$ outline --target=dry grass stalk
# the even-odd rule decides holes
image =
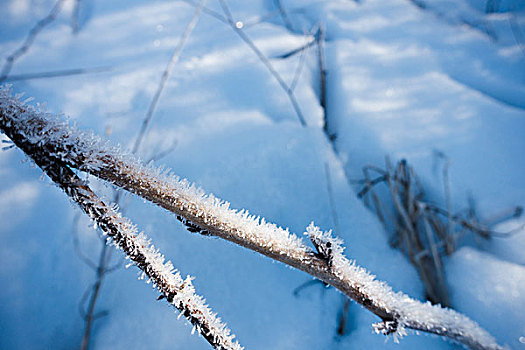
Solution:
[[[440,152],[439,157],[445,159],[442,176],[446,210],[428,201],[413,168],[409,166],[405,160],[401,160],[394,168],[387,159],[386,170],[372,165],[363,168],[364,179],[358,182],[363,186],[358,193],[358,197],[363,198],[366,205],[374,211],[386,229],[391,235],[391,245],[397,247],[405,253],[417,270],[425,287],[428,299],[432,302],[446,306],[450,305],[442,259],[443,255],[450,255],[456,250],[459,238],[469,232],[474,233],[476,237],[487,239],[493,236],[505,236],[513,233],[501,233],[491,230],[489,226],[481,224],[478,220],[473,202],[469,202],[469,209],[466,215],[454,214],[452,210],[450,187],[448,172],[449,166],[449,160]],[[501,218],[515,217],[521,215],[522,209],[518,207],[510,211],[506,211],[498,215],[494,223]],[[378,188],[379,184],[384,184],[386,188]]]

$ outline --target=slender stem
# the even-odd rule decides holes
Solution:
[[[93,322],[94,320],[94,311],[97,300],[100,290],[105,274],[105,269],[107,258],[107,253],[108,249],[106,244],[104,244],[101,251],[100,255],[99,262],[96,272],[96,281],[92,289],[92,291],[87,312],[85,319],[86,323],[82,341],[81,348],[83,350],[89,349],[90,336]]]
[[[113,67],[96,67],[92,68],[78,68],[62,70],[51,71],[45,72],[29,73],[10,75],[4,79],[8,82],[13,81],[18,81],[38,79],[59,77],[76,75],[80,75],[98,73],[110,71]]]
[[[58,0],[55,4],[52,9],[47,16],[40,20],[29,32],[25,40],[21,46],[11,54],[7,57],[5,62],[0,73],[0,83],[5,82],[13,66],[14,62],[26,53],[30,48],[37,36],[44,28],[55,20],[59,13],[65,0]]]
[[[306,126],[307,125],[299,105],[292,90],[286,83],[275,69],[268,59],[259,49],[254,43],[246,34],[242,29],[237,26],[234,20],[230,10],[225,0],[219,0],[221,6],[230,25],[233,30],[252,50],[266,67],[271,74],[286,93],[293,107],[302,126]]]
[[[188,24],[174,51],[168,64],[163,72],[162,76],[154,96],[150,104],[147,112],[142,124],[138,135],[132,149],[133,154],[138,152],[143,138],[153,116],[167,81],[173,68],[178,60],[186,42],[194,28],[204,7],[206,0],[201,0],[194,13],[192,18]]]

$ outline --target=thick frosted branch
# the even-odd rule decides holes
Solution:
[[[467,317],[452,310],[417,301],[402,293],[393,291],[390,287],[344,256],[341,242],[311,225],[306,232],[317,251],[308,247],[301,238],[244,210],[239,211],[230,209],[229,203],[222,201],[198,188],[186,180],[171,175],[166,171],[142,164],[138,158],[109,145],[90,133],[81,132],[62,119],[39,111],[32,107],[26,106],[4,89],[0,94],[0,127],[18,145],[21,140],[32,145],[55,162],[63,163],[103,179],[140,196],[173,213],[193,231],[220,237],[301,270],[333,286],[381,318],[381,322],[374,327],[377,332],[402,335],[405,329],[419,330],[447,337],[474,349],[502,349],[491,335]]]
[[[166,262],[164,256],[152,245],[150,240],[142,233],[127,219],[121,216],[114,208],[107,205],[65,164],[51,157],[36,143],[32,142],[28,139],[11,138],[61,189],[99,226],[110,242],[125,253],[127,258],[142,271],[141,279],[147,278],[161,294],[161,298],[164,298],[195,326],[192,332],[196,330],[200,334],[216,349],[233,350],[239,350],[243,349],[234,339],[235,337],[227,327],[207,305],[202,297],[196,294],[189,275],[184,280],[180,273],[174,267],[170,261]],[[4,125],[4,121],[2,117],[2,129]]]

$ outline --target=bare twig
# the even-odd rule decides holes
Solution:
[[[322,108],[323,112],[323,130],[325,134],[329,140],[333,140],[334,135],[330,133],[329,129],[327,112],[326,97],[326,68],[324,50],[325,34],[325,30],[323,24],[320,24],[316,37],[318,58],[319,78],[319,103]]]
[[[294,28],[292,23],[291,22],[283,5],[282,4],[281,0],[274,0],[274,2],[279,11],[281,17],[286,27],[290,32],[294,32]]]
[[[43,114],[12,97],[10,91],[0,90],[0,127],[13,142],[47,170],[51,168],[50,177],[59,183],[66,181],[64,188],[75,196],[77,187],[82,200],[98,205],[86,208],[91,215],[102,214],[103,219],[112,219],[115,215],[106,215],[100,202],[84,187],[79,187],[77,182],[67,181],[75,176],[69,168],[76,168],[136,194],[175,214],[195,231],[223,238],[305,272],[333,286],[381,318],[382,322],[375,326],[376,331],[386,334],[400,332],[405,328],[428,332],[447,337],[475,349],[502,349],[490,335],[467,317],[452,310],[421,303],[401,293],[395,293],[383,282],[377,280],[342,254],[343,248],[341,242],[310,224],[306,232],[314,243],[314,237],[320,246],[316,252],[304,245],[302,240],[277,226],[263,222],[245,212],[234,211],[225,203],[212,196],[207,196],[186,181],[175,179],[155,169],[145,167],[135,157],[104,145],[92,136],[82,133],[60,120],[50,120],[48,115]],[[114,221],[101,221],[101,225],[125,251],[141,252],[142,247],[114,232]],[[168,300],[178,292],[157,279],[157,272],[148,269],[143,263],[149,260],[132,255],[132,260],[148,274],[167,296]]]
[[[51,78],[67,76],[89,74],[105,72],[112,70],[112,67],[104,66],[103,67],[85,68],[81,68],[62,70],[44,72],[30,73],[11,75],[7,76],[5,79],[6,82],[36,79]]]
[[[73,234],[73,243],[75,251],[80,259],[88,266],[94,270],[96,271],[97,269],[97,264],[92,260],[85,254],[81,250],[79,241],[78,236],[78,222],[80,218],[80,214],[76,214],[73,220],[72,236]]]
[[[265,14],[253,17],[243,21],[243,28],[246,29],[253,27],[263,22],[279,15],[279,10],[275,10],[277,11],[271,11]],[[228,21],[226,20],[225,24],[228,24]]]
[[[468,26],[471,29],[479,32],[486,35],[491,41],[496,42],[498,39],[497,35],[494,31],[486,21],[477,21],[466,18],[459,16],[456,18],[451,18],[446,15],[448,13],[437,11],[427,4],[427,2],[423,0],[407,0],[412,4],[422,10],[426,10],[430,11],[433,15],[439,18],[443,19],[449,23],[454,24],[459,24]]]
[[[311,286],[319,284],[326,288],[327,286],[323,281],[316,279],[312,279],[303,283],[294,289],[293,294],[296,297],[298,297],[300,292],[305,289]]]
[[[304,118],[299,105],[295,97],[294,93],[286,83],[275,69],[268,59],[259,49],[255,44],[246,34],[242,29],[242,26],[237,26],[234,20],[228,5],[225,0],[219,0],[221,6],[230,26],[233,30],[251,49],[265,66],[281,87],[286,93],[293,107],[302,126],[306,126],[306,122]]]
[[[519,47],[524,56],[525,56],[525,36],[521,30],[517,22],[516,16],[512,11],[509,15],[508,19],[511,29],[512,32],[517,44]]]
[[[305,50],[301,50],[301,51],[298,64],[297,64],[293,79],[292,80],[289,87],[291,91],[295,91],[295,89],[299,81],[300,76],[306,61],[306,55],[308,50],[306,48]],[[307,35],[304,36],[307,37]]]
[[[65,0],[58,0],[55,4],[52,9],[47,16],[40,20],[29,32],[25,40],[21,46],[11,54],[7,57],[5,62],[0,73],[0,83],[5,82],[10,72],[15,61],[27,52],[33,43],[36,37],[44,28],[55,20],[59,13]]]
[[[108,258],[107,250],[107,246],[108,245],[104,244],[101,251],[99,260],[98,265],[96,269],[96,280],[94,284],[91,289],[88,309],[85,313],[85,327],[82,341],[81,345],[81,349],[84,350],[89,349],[89,345],[91,337],[91,331],[94,320],[99,317],[95,317],[94,311],[102,283],[107,272],[105,268]]]
[[[452,203],[450,185],[449,173],[450,161],[448,157],[442,152],[436,149],[434,152],[435,157],[443,160],[442,176],[443,180],[443,189],[445,200],[446,209],[448,214],[447,219],[447,226],[446,249],[447,254],[452,254],[455,249],[454,222],[452,219]]]
[[[327,189],[331,211],[332,216],[334,224],[334,228],[336,233],[339,234],[339,221],[335,203],[335,200],[332,187],[332,183],[328,163],[325,162],[324,166]]]
[[[499,5],[500,0],[488,0],[486,1],[485,12],[488,13],[493,13],[498,11],[500,3]]]
[[[305,44],[284,54],[277,56],[275,56],[275,58],[282,59],[286,59],[291,57],[299,53],[303,52],[308,49],[312,46],[317,43],[317,40],[316,39],[308,41],[306,44]]]
[[[343,336],[347,334],[348,322],[349,314],[349,310],[351,303],[351,299],[349,299],[345,295],[342,309],[338,319],[337,334],[339,336]]]
[[[79,22],[80,10],[80,4],[82,0],[75,0],[73,10],[72,12],[71,23],[72,30],[74,34],[77,34],[80,28]]]
[[[222,15],[218,12],[205,6],[204,6],[202,10],[203,13],[208,15],[212,17],[225,24],[228,24],[228,20]],[[184,2],[196,8],[200,7],[200,2],[199,2],[192,0],[181,0]]]
[[[159,160],[163,158],[175,150],[176,147],[178,142],[176,141],[174,141],[170,146],[163,150],[156,152],[150,156],[147,160],[147,163],[154,162]]]
[[[134,153],[138,152],[141,143],[146,131],[155,111],[161,95],[167,81],[175,64],[178,60],[186,42],[195,26],[206,2],[206,0],[201,0],[194,13],[193,17],[188,24],[173,53],[170,60],[163,73],[155,94],[150,104],[147,112],[142,124],[137,138],[133,146],[132,151]]]

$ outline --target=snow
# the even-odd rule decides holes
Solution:
[[[524,298],[525,292],[525,269],[522,265],[512,264],[472,248],[466,247],[458,251],[447,263],[447,278],[453,290],[452,299],[453,303],[458,306],[458,310],[478,320],[481,325],[494,334],[501,334],[502,338],[507,340],[509,347],[519,349],[523,344],[523,336],[525,329],[522,311],[525,306]]]
[[[383,165],[384,154],[408,159],[438,201],[442,182],[433,170],[433,151],[438,149],[448,156],[454,209],[464,209],[467,192],[473,194],[482,217],[524,202],[522,149],[525,118],[523,107],[525,57],[510,27],[513,20],[524,33],[525,27],[522,1],[500,1],[500,12],[484,15],[485,1],[428,1],[429,8],[421,9],[403,0],[383,1],[281,1],[297,32],[287,32],[279,15],[252,26],[246,24],[274,8],[272,2],[229,2],[235,21],[242,21],[247,34],[269,58],[286,53],[312,39],[301,34],[322,20],[327,30],[326,50],[328,109],[339,155],[335,154],[321,131],[322,111],[319,105],[315,48],[310,48],[295,94],[309,127],[301,128],[288,98],[266,68],[228,26],[203,13],[169,79],[140,155],[144,160],[176,143],[175,149],[157,162],[172,168],[176,174],[231,202],[231,208],[244,208],[294,232],[303,232],[312,220],[324,230],[331,229],[346,242],[346,255],[397,290],[424,301],[423,289],[413,268],[401,253],[390,248],[379,221],[359,202],[347,180],[358,179],[363,164]],[[131,146],[171,53],[195,9],[183,2],[148,2],[138,1],[81,1],[81,29],[76,36],[71,33],[71,0],[59,18],[39,35],[30,51],[14,64],[12,75],[69,68],[111,66],[110,71],[75,76],[14,82],[14,89],[47,103],[48,111],[70,115],[84,129],[91,129],[126,147]],[[373,333],[372,324],[381,320],[354,304],[350,308],[351,333],[336,338],[337,317],[342,308],[339,294],[315,284],[294,297],[292,290],[311,278],[224,241],[189,233],[167,213],[132,197],[126,199],[129,215],[181,271],[196,276],[194,285],[239,337],[246,349],[372,348],[441,349],[453,347],[442,339],[410,333],[397,344]],[[19,150],[0,151],[0,239],[0,278],[7,283],[0,293],[0,348],[79,347],[84,324],[77,311],[84,290],[95,280],[92,272],[75,254],[71,234],[72,211],[64,195],[45,182],[35,183],[42,173],[22,163]],[[519,349],[523,318],[519,313],[524,299],[521,285],[523,230],[508,238],[496,237],[480,244],[467,236],[464,247],[445,261],[453,305],[493,334],[499,343]],[[205,349],[210,347],[168,309],[144,283],[138,282],[130,272],[122,268],[105,279],[97,309],[108,310],[110,315],[95,322],[93,348],[147,348]],[[0,24],[0,56],[4,58],[19,46],[29,29],[52,8],[53,1],[5,1],[0,4],[11,12]],[[80,231],[82,249],[96,260],[99,246],[95,233],[82,221]],[[289,84],[301,58],[297,55],[286,60],[272,59],[271,63]],[[329,169],[337,219],[328,196],[325,163]],[[110,198],[112,193],[105,185],[92,181],[94,189]],[[502,233],[523,221],[519,219],[494,229]],[[207,7],[221,13],[218,1],[207,1]],[[489,27],[498,40],[485,33]]]

